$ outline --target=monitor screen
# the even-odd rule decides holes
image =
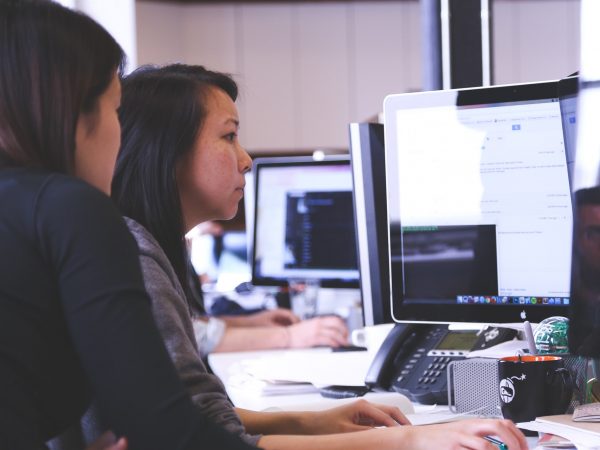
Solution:
[[[345,157],[329,158],[318,162],[310,157],[286,157],[282,158],[259,158],[254,161],[255,203],[252,269],[252,282],[256,285],[285,285],[290,278],[308,278],[319,279],[323,287],[358,287],[358,275],[352,195],[352,178],[349,159]]]
[[[389,96],[384,102],[388,222],[393,318],[397,320],[496,322],[514,322],[526,318],[534,322],[553,315],[567,315],[569,305],[572,216],[568,169],[557,82],[540,83],[406,94]]]

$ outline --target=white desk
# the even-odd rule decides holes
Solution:
[[[332,399],[324,398],[317,392],[298,394],[260,396],[256,391],[241,388],[231,379],[239,375],[246,363],[262,358],[269,358],[284,354],[288,355],[296,353],[302,357],[312,354],[319,357],[331,351],[328,349],[317,348],[305,350],[287,351],[275,350],[271,351],[239,352],[211,354],[208,359],[211,369],[223,382],[229,396],[236,407],[257,411],[278,409],[290,411],[307,410],[320,410],[341,405],[356,399]],[[426,422],[449,414],[448,408],[444,406],[436,406],[413,404],[414,414],[409,414],[409,418],[415,423]],[[404,412],[409,412],[410,405],[407,406],[404,396],[394,393],[368,393],[363,397],[372,402],[397,406]],[[530,448],[534,449],[537,438],[528,438]]]
[[[280,350],[210,354],[208,360],[213,371],[223,382],[228,394],[235,406],[257,411],[273,408],[288,410],[318,410],[338,406],[345,402],[353,401],[355,399],[331,399],[322,397],[316,390],[310,393],[261,396],[255,389],[245,388],[237,382],[236,377],[243,376],[244,368],[248,363],[261,359],[282,358],[287,360],[295,355],[305,361],[309,358],[321,359],[331,353],[331,349],[321,348],[301,350]],[[404,410],[410,407],[402,395],[394,393],[369,393],[364,397],[370,401],[397,406]],[[364,370],[365,374],[369,363],[369,355],[365,352],[358,352],[360,359],[364,360],[357,370]],[[334,358],[338,356],[344,358],[352,355],[348,353],[337,353],[330,355]],[[364,376],[359,373],[358,377],[364,380]]]

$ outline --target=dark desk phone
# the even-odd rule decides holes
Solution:
[[[513,339],[516,335],[516,331],[504,328],[488,327],[481,332],[469,330],[465,331],[449,330],[448,325],[436,324],[396,324],[385,339],[375,357],[365,379],[365,384],[375,390],[395,391],[406,395],[410,400],[425,404],[447,404],[447,381],[446,370],[449,362],[464,359],[469,351],[490,347],[504,341]]]

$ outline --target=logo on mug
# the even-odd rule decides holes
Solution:
[[[522,381],[527,377],[523,374],[519,377],[515,376],[507,378],[501,379],[499,387],[501,400],[505,403],[510,403],[514,399],[515,393],[515,389],[513,379],[517,381]]]

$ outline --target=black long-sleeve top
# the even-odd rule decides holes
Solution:
[[[137,248],[120,215],[107,196],[83,182],[68,176],[24,169],[0,169],[0,449],[28,450],[45,448],[44,442],[78,420],[94,395],[103,420],[118,434],[128,437],[130,450],[204,449],[213,448],[241,449],[250,447],[205,420],[201,412],[195,409],[176,374],[154,322],[140,271]]]

